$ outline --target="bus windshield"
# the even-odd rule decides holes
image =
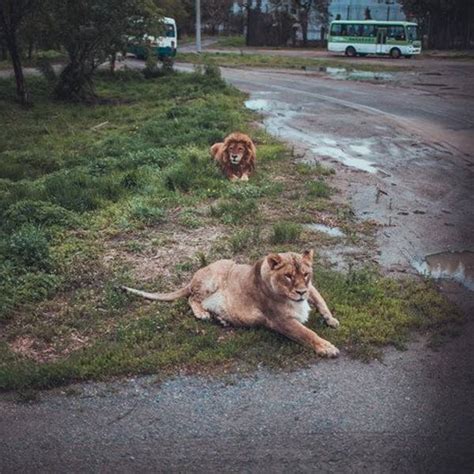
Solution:
[[[420,39],[419,30],[417,26],[407,26],[406,29],[407,33],[407,37],[409,41],[413,41],[418,40]]]
[[[164,26],[165,32],[165,36],[168,37],[175,37],[175,29],[173,24],[165,24]]]

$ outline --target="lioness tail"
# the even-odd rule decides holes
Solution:
[[[125,286],[121,286],[121,289],[129,293],[135,294],[143,297],[150,300],[167,301],[172,301],[177,299],[183,297],[189,296],[191,293],[189,284],[183,288],[170,293],[151,293],[131,288]]]

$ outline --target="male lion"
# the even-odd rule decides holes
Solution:
[[[310,345],[319,356],[336,357],[339,353],[337,348],[303,325],[308,319],[310,308],[308,301],[316,306],[328,325],[335,328],[339,326],[339,322],[333,317],[324,300],[312,284],[312,269],[313,251],[305,251],[302,255],[292,252],[268,255],[253,265],[238,264],[231,260],[219,260],[197,271],[187,286],[171,293],[149,293],[126,287],[121,288],[151,300],[172,301],[181,297],[187,297],[191,308],[197,319],[207,320],[213,317],[224,325],[243,326],[247,327],[262,326],[278,332],[302,344]]]
[[[221,168],[227,178],[233,181],[236,180],[248,181],[250,174],[255,170],[256,152],[256,148],[250,137],[242,133],[232,133],[225,138],[224,142],[216,143],[211,147],[210,151],[215,160]]]

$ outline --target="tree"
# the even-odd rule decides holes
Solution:
[[[303,41],[303,46],[306,46],[308,41],[308,28],[311,16],[321,24],[326,25],[328,21],[329,15],[328,6],[329,8],[329,0],[292,0],[294,9],[295,8],[298,20],[301,26]]]
[[[202,16],[203,22],[209,26],[211,34],[216,34],[218,27],[228,22],[230,17],[231,12],[231,8],[233,4],[233,0],[202,0]]]
[[[28,91],[25,82],[21,61],[21,52],[19,38],[19,30],[22,24],[28,16],[33,14],[39,5],[39,0],[0,0],[0,33],[3,42],[10,55],[15,75],[17,97],[22,105],[29,105],[29,100]]]
[[[64,48],[68,56],[68,63],[61,73],[54,91],[56,97],[60,99],[78,101],[87,101],[95,99],[93,76],[98,66],[102,63],[115,51],[119,51],[123,49],[128,37],[133,36],[141,37],[146,33],[153,35],[158,34],[160,16],[155,3],[151,0],[47,0],[49,13],[52,19],[57,40]]]
[[[474,44],[474,2],[471,0],[399,0],[407,16],[416,19],[423,30],[428,36],[428,47],[441,49],[448,48],[472,48]]]

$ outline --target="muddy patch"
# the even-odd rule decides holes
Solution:
[[[470,290],[474,292],[474,252],[470,251],[462,251],[458,252],[446,252],[429,255],[422,261],[414,261],[413,266],[418,272],[424,275],[429,276],[435,279],[444,279],[457,281]]]
[[[130,268],[132,277],[140,281],[152,281],[158,278],[165,280],[173,279],[177,272],[177,265],[193,261],[199,254],[208,255],[215,243],[225,235],[225,228],[217,226],[211,226],[195,229],[177,229],[147,234],[143,241],[144,246],[139,252],[130,251],[128,246],[129,240],[114,241],[110,246],[104,260],[110,263],[119,261]],[[183,274],[188,272],[180,270]],[[140,239],[132,239],[140,242]]]
[[[339,67],[328,67],[321,66],[317,67],[306,67],[306,70],[312,72],[318,72],[328,76],[333,79],[340,80],[356,80],[363,81],[386,82],[398,80],[402,74],[406,75],[407,73],[368,71]]]

